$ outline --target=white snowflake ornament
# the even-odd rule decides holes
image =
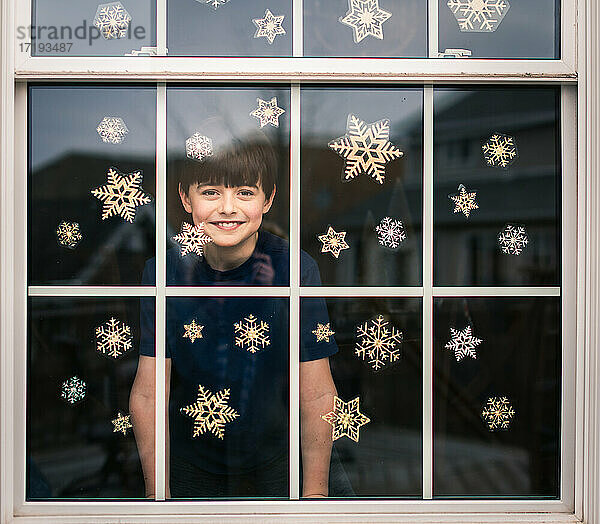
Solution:
[[[379,4],[379,0],[348,0],[348,10],[345,16],[338,18],[342,24],[352,27],[354,42],[359,43],[368,36],[372,36],[380,40],[384,40],[383,29],[383,23],[387,21],[393,14],[380,8]]]
[[[97,9],[93,23],[98,29],[105,39],[119,39],[127,36],[129,25],[131,21],[131,17],[124,7],[121,3],[118,1],[99,5]]]
[[[253,22],[257,28],[254,37],[255,38],[265,37],[270,44],[272,45],[277,35],[283,35],[287,33],[282,26],[284,15],[276,16],[268,9],[266,9],[264,18],[253,19]]]
[[[347,134],[328,143],[328,147],[347,160],[342,181],[349,181],[361,174],[369,175],[376,182],[383,185],[385,178],[385,164],[403,156],[404,153],[389,141],[389,119],[384,119],[370,124],[366,123],[353,114],[349,114],[347,121]]]
[[[476,198],[476,191],[468,191],[464,185],[460,184],[458,187],[459,192],[448,196],[448,197],[455,205],[453,213],[457,213],[459,212],[463,213],[466,218],[469,218],[471,211],[479,208],[479,207],[475,200]]]
[[[98,134],[104,143],[118,144],[122,143],[129,131],[124,121],[121,117],[104,117],[96,128]]]
[[[58,226],[56,231],[57,239],[59,244],[70,249],[75,249],[83,237],[81,233],[79,223],[75,222],[71,222],[61,221]]]
[[[356,331],[357,339],[355,347],[355,354],[364,361],[367,360],[373,369],[376,371],[388,364],[395,362],[400,358],[400,350],[399,346],[402,342],[404,334],[388,322],[382,314],[359,325]]]
[[[183,222],[181,233],[171,238],[181,245],[181,256],[183,257],[190,253],[194,253],[199,256],[203,256],[203,248],[207,243],[212,242],[212,238],[205,234],[204,223],[200,223],[194,226],[186,222]]]
[[[508,0],[448,0],[447,5],[454,15],[458,23],[461,32],[494,32],[502,21],[507,13],[510,7]]]
[[[506,224],[504,229],[498,234],[498,243],[503,253],[517,256],[521,254],[523,250],[528,244],[529,240],[525,226],[516,224]]]
[[[482,418],[487,425],[490,431],[508,430],[514,416],[515,412],[510,402],[507,397],[489,397],[481,413]]]
[[[131,415],[123,415],[119,411],[117,417],[111,421],[113,425],[113,433],[120,432],[126,435],[128,429],[133,428],[133,426],[131,423]]]
[[[120,357],[125,353],[132,348],[132,341],[131,330],[129,326],[119,321],[113,317],[102,325],[96,328],[96,350],[105,355],[116,359]]]
[[[450,327],[451,335],[451,340],[445,344],[445,348],[454,351],[456,360],[459,361],[468,356],[476,360],[477,357],[475,348],[483,342],[483,340],[477,338],[472,335],[472,330],[471,326],[468,326],[461,331]]]
[[[213,155],[213,144],[212,139],[197,132],[196,132],[186,140],[186,154],[188,158],[198,161],[201,161],[207,157]]]
[[[323,244],[321,251],[323,253],[329,252],[333,257],[338,258],[342,250],[349,249],[349,246],[345,240],[346,232],[344,231],[337,232],[329,225],[327,233],[318,236],[318,240]]]
[[[286,111],[277,106],[277,98],[273,96],[269,102],[268,102],[257,97],[258,107],[249,114],[260,121],[260,127],[262,128],[268,124],[274,127],[279,127],[279,117]]]
[[[62,383],[61,390],[61,397],[65,400],[72,405],[80,401],[85,397],[86,393],[86,383],[82,380],[77,377],[78,376],[74,376]]]
[[[235,335],[235,345],[247,350],[251,353],[255,353],[265,348],[270,345],[270,339],[268,334],[269,330],[269,324],[257,318],[251,314],[234,324]]]
[[[219,8],[221,6],[229,2],[229,0],[195,0],[202,4],[210,6],[215,10]]]
[[[197,400],[192,404],[181,408],[180,412],[194,419],[192,438],[204,433],[209,432],[222,440],[224,439],[225,429],[225,424],[232,421],[240,415],[231,407],[227,405],[230,394],[230,389],[224,389],[214,394],[209,390],[201,385],[199,385]]]
[[[402,242],[406,239],[406,234],[402,222],[399,220],[395,220],[390,217],[384,217],[375,228],[379,244],[392,249],[398,248]]]
[[[132,224],[135,217],[137,207],[151,202],[151,197],[143,192],[141,188],[142,178],[141,170],[127,175],[119,174],[115,169],[111,168],[107,175],[108,183],[91,191],[91,194],[103,202],[102,221],[114,215],[118,215]]]
[[[494,133],[482,146],[483,155],[488,166],[506,169],[518,159],[518,153],[514,137],[499,133]]]

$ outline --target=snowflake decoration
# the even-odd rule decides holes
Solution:
[[[379,0],[348,0],[348,11],[344,17],[340,17],[339,22],[353,28],[354,43],[359,43],[365,38],[370,35],[378,39],[383,40],[383,23],[387,21],[393,14],[380,8],[379,4]]]
[[[235,333],[237,334],[235,338],[235,344],[240,347],[252,353],[255,353],[269,345],[270,341],[268,334],[269,326],[266,322],[258,320],[254,315],[250,314],[249,316],[234,324]]]
[[[448,0],[447,5],[454,15],[458,23],[461,32],[494,32],[502,21],[511,6],[507,0]]]
[[[385,164],[405,154],[389,141],[389,119],[384,119],[367,125],[366,123],[351,113],[347,121],[347,134],[332,141],[327,145],[346,160],[346,165],[342,181],[348,181],[361,174],[368,174],[378,183],[383,184],[385,179]]]
[[[257,28],[254,38],[264,37],[268,40],[269,44],[273,43],[277,35],[283,35],[287,32],[282,28],[282,23],[284,19],[284,15],[278,16],[274,16],[269,9],[266,9],[264,18],[260,19],[253,19],[253,22]]]
[[[277,106],[277,98],[273,96],[269,102],[268,102],[257,97],[258,108],[252,111],[250,115],[259,119],[261,128],[268,124],[274,127],[279,127],[279,117],[286,111]]]
[[[192,344],[197,339],[203,338],[202,331],[205,326],[196,324],[195,319],[193,319],[191,323],[187,325],[184,324],[185,333],[183,334],[183,338],[189,338]]]
[[[95,189],[91,190],[91,194],[103,202],[102,221],[114,215],[119,215],[125,220],[132,223],[135,217],[137,207],[151,202],[150,196],[141,190],[142,177],[141,170],[127,175],[119,174],[115,169],[111,168],[107,175],[108,183]]]
[[[406,236],[402,222],[399,220],[394,220],[390,217],[385,217],[380,221],[379,225],[375,227],[375,231],[377,232],[378,242],[383,246],[394,249],[399,247],[400,243],[406,239]]]
[[[330,343],[330,337],[336,333],[330,329],[330,323],[325,324],[317,323],[317,328],[311,332],[316,336],[317,342],[325,341]]]
[[[197,132],[196,132],[186,140],[186,153],[187,157],[194,160],[201,161],[205,158],[213,155],[213,144],[211,138],[204,136]]]
[[[369,418],[360,412],[359,401],[359,396],[348,402],[343,401],[338,397],[334,395],[334,407],[332,411],[320,417],[332,426],[332,440],[336,440],[342,436],[346,436],[356,442],[359,442],[359,431],[360,427],[370,422]]]
[[[61,221],[58,226],[56,232],[57,237],[59,244],[64,246],[70,249],[74,249],[79,243],[82,239],[82,235],[80,231],[79,223],[75,222],[71,222]]]
[[[338,258],[341,251],[349,248],[349,246],[345,240],[346,232],[344,231],[336,232],[330,225],[326,234],[318,235],[318,239],[323,245],[321,251],[323,253],[329,252],[336,258]]]
[[[227,405],[230,393],[230,389],[225,389],[214,394],[199,384],[198,394],[196,402],[180,409],[181,412],[194,419],[194,424],[192,437],[209,432],[222,440],[224,439],[225,424],[232,421],[240,415],[234,409]]]
[[[204,233],[204,222],[194,226],[186,222],[183,222],[182,227],[182,232],[171,238],[175,241],[181,244],[181,255],[182,257],[191,252],[203,257],[203,246],[212,241],[211,237],[210,237]]]
[[[104,354],[116,359],[132,348],[132,339],[130,327],[119,321],[113,317],[102,325],[96,328],[96,350]]]
[[[473,336],[471,326],[468,326],[461,331],[450,327],[451,335],[451,340],[445,344],[445,348],[454,351],[457,362],[468,356],[474,359],[477,357],[475,348],[484,341]]]
[[[471,211],[479,208],[479,207],[475,200],[476,196],[476,191],[469,192],[463,184],[460,184],[458,187],[459,192],[457,194],[449,195],[449,198],[453,201],[455,205],[453,213],[462,212],[468,219]]]
[[[490,397],[483,409],[481,414],[484,421],[487,424],[490,431],[507,430],[515,414],[515,412],[507,397]]]
[[[130,420],[131,415],[123,415],[119,411],[117,418],[112,420],[113,426],[114,424],[113,433],[122,432],[124,436],[127,434],[127,430],[133,427]]]
[[[229,2],[229,0],[196,0],[202,4],[203,4],[211,6],[215,10],[222,5],[223,5]]]
[[[482,149],[487,165],[491,167],[507,168],[519,157],[514,138],[510,136],[498,133],[495,133],[483,144]]]
[[[403,338],[403,334],[393,326],[388,327],[389,322],[385,320],[384,315],[379,315],[375,318],[360,325],[357,328],[357,339],[355,350],[355,354],[363,360],[369,358],[369,363],[374,370],[378,370],[387,364],[397,361],[400,357],[400,351],[397,345],[401,343]]]
[[[513,255],[520,255],[524,248],[525,248],[529,241],[525,226],[514,224],[506,224],[505,228],[498,235],[498,242],[503,253]]]
[[[102,35],[105,39],[117,39],[127,36],[129,25],[131,21],[131,17],[122,4],[118,1],[99,5],[97,9],[93,23],[99,30]]]
[[[103,142],[107,143],[118,144],[122,143],[125,137],[129,131],[123,119],[119,117],[104,117],[99,124],[96,129]]]
[[[64,382],[63,383],[61,389],[61,397],[69,403],[74,404],[80,401],[85,397],[86,393],[86,383],[82,380],[77,377],[78,376],[74,376]]]

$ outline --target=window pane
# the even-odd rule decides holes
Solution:
[[[154,205],[155,183],[156,90],[152,87],[116,86],[58,86],[31,86],[29,92],[28,270],[29,285],[136,285],[140,283],[145,261],[155,253],[155,218]]]
[[[168,90],[168,194],[167,284],[182,286],[233,285],[284,286],[289,285],[289,126],[290,88],[256,87],[225,88],[213,87],[175,87]],[[181,184],[184,193],[177,191]]]
[[[434,381],[434,495],[440,497],[559,497],[561,356],[560,297],[498,298],[435,298]]]
[[[529,0],[525,2],[512,0],[484,0],[477,2],[466,0],[439,0],[439,50],[451,56],[457,51],[467,50],[471,53],[467,55],[477,58],[539,58],[560,59],[560,0]]]
[[[139,300],[120,298],[29,298],[28,372],[27,381],[27,500],[78,498],[91,499],[144,497],[144,482],[132,429],[133,421],[129,411],[129,396],[136,370],[136,355],[140,341]],[[153,316],[154,301],[146,298]],[[153,332],[146,337],[154,345]]]
[[[366,4],[344,0],[303,0],[304,16],[304,56],[347,57],[427,57],[427,3],[419,0],[380,0]]]
[[[282,0],[273,3],[263,0],[195,0],[180,1],[170,0],[168,4],[168,55],[173,56],[228,56],[289,57],[292,53],[292,0]]]
[[[303,496],[313,495],[329,461],[328,495],[332,497],[422,497],[422,302],[420,298],[339,298],[333,299],[303,298],[301,302],[301,332],[302,348],[300,370],[300,404],[302,426]],[[331,375],[326,361],[320,359],[330,354]]]
[[[302,89],[301,151],[301,246],[318,264],[323,285],[417,286],[421,284],[422,236],[421,224],[422,182],[422,90],[402,88],[314,88]],[[312,265],[302,259],[302,285],[319,285],[311,279]]]
[[[31,29],[18,27],[17,36],[22,47],[31,42],[32,56],[122,56],[142,52],[149,53],[149,47],[156,48],[156,2],[152,0],[126,0],[120,1],[82,0],[75,2],[68,0],[33,0],[32,6],[33,18]]]
[[[508,88],[436,89],[434,97],[434,282],[440,286],[493,285],[509,286],[520,285],[560,285],[560,249],[561,169],[559,115],[559,91],[555,88]]]

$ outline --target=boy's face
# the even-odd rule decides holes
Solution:
[[[194,184],[190,186],[187,195],[180,186],[179,191],[184,209],[192,215],[194,224],[205,223],[205,233],[211,237],[215,245],[223,247],[233,247],[242,243],[251,237],[260,227],[263,215],[268,212],[271,207],[275,193],[275,188],[268,201],[259,182],[258,186],[244,186],[226,187],[222,185],[204,185]]]

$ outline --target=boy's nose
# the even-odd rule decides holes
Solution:
[[[225,214],[230,214],[234,213],[235,209],[235,200],[233,195],[226,191],[220,200],[220,207],[219,212]]]

